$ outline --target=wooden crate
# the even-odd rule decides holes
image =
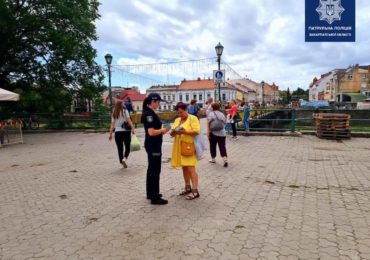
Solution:
[[[350,138],[351,136],[350,130],[349,128],[350,124],[349,123],[350,115],[344,114],[322,113],[312,114],[315,120],[316,128],[316,135],[320,138],[333,139],[337,139]]]

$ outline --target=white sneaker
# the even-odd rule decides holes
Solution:
[[[211,159],[210,158],[209,163],[216,163],[215,159]]]
[[[128,159],[124,158],[123,159],[121,163],[123,167],[123,168],[127,168],[127,165],[126,160]]]

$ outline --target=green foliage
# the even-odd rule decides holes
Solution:
[[[304,100],[308,100],[309,92],[309,90],[305,90],[301,88],[298,87],[297,90],[293,91],[292,96],[293,99],[296,100],[302,99]]]
[[[6,105],[11,109],[26,110],[33,112],[62,113],[70,104],[73,95],[77,95],[82,98],[94,99],[98,97],[103,90],[102,80],[103,76],[101,69],[95,61],[96,51],[92,46],[91,42],[97,40],[94,21],[99,18],[98,10],[99,2],[95,0],[0,0],[0,87],[19,93],[22,101],[17,105]]]

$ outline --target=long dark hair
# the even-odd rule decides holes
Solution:
[[[124,112],[125,108],[126,108],[121,100],[116,100],[114,108],[112,115],[112,116],[114,119],[118,119],[118,117],[119,119],[121,112],[123,117],[125,110]]]

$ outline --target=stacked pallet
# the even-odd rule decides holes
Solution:
[[[318,113],[313,115],[316,125],[316,134],[319,138],[334,139],[339,139],[350,138],[351,134],[349,126],[350,115],[346,114],[324,113]]]

